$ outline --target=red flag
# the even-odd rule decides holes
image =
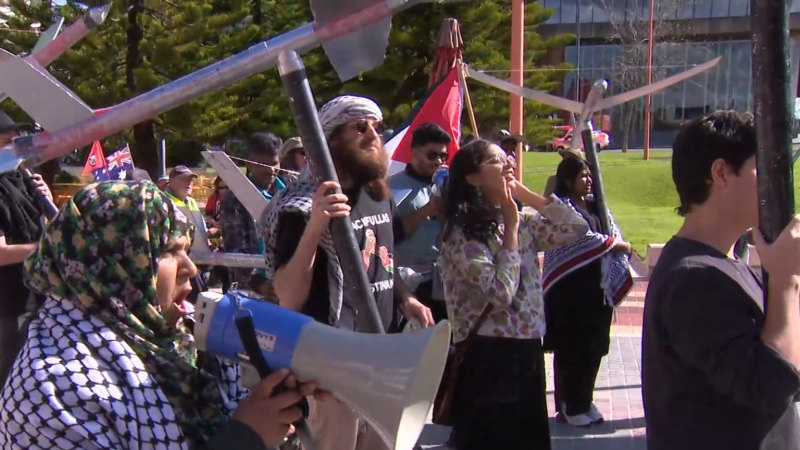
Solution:
[[[463,95],[458,74],[458,65],[452,68],[446,78],[434,89],[413,118],[409,127],[395,135],[400,141],[392,154],[392,160],[403,163],[408,163],[411,158],[411,144],[413,131],[419,126],[428,122],[432,122],[442,127],[450,136],[452,140],[448,148],[449,159],[450,161],[459,147],[461,132],[461,118],[463,103]],[[390,140],[386,146],[390,152],[393,144]]]
[[[88,174],[97,169],[106,167],[106,159],[99,141],[94,141],[92,147],[88,156],[82,172],[81,176],[84,176]]]

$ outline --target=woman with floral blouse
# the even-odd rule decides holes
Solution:
[[[555,197],[546,198],[527,189],[512,178],[512,165],[498,146],[483,140],[476,140],[462,148],[453,159],[445,195],[444,220],[440,261],[449,316],[452,322],[455,344],[462,344],[488,303],[494,307],[470,345],[459,372],[453,409],[456,446],[458,450],[523,449],[550,450],[544,364],[541,339],[545,332],[542,286],[537,252],[573,242],[586,234],[588,226],[577,213]],[[539,213],[518,212],[514,199],[535,208]]]

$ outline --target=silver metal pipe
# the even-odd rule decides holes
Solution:
[[[62,54],[77,43],[105,20],[110,10],[111,5],[104,5],[106,6],[97,7],[90,9],[81,20],[78,20],[62,31],[57,37],[38,52],[30,56],[44,68],[50,64]]]
[[[167,176],[166,165],[166,140],[161,138],[159,149],[159,162],[160,176]]]
[[[266,263],[263,255],[255,254],[216,252],[192,252],[190,256],[193,262],[198,265],[216,266],[220,266],[242,268],[253,268],[266,269]]]
[[[575,124],[573,131],[573,138],[571,148],[576,149],[580,148],[581,137],[588,124],[588,128],[591,128],[592,115],[596,110],[597,105],[602,99],[608,87],[608,82],[605,80],[598,80],[593,85],[589,93],[588,93],[578,120]],[[584,151],[587,152],[586,144],[584,144]]]
[[[16,169],[24,160],[31,167],[62,156],[73,150],[147,120],[210,91],[222,88],[249,76],[275,66],[280,54],[293,51],[302,52],[313,48],[321,43],[351,33],[371,24],[389,17],[394,13],[420,2],[420,0],[385,0],[380,0],[372,5],[347,14],[326,24],[309,23],[251,47],[242,52],[119,104],[89,119],[55,132],[17,138],[12,145],[0,150],[0,172]]]

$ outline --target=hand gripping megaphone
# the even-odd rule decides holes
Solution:
[[[370,424],[392,449],[412,450],[426,422],[442,377],[450,342],[450,325],[444,321],[433,327],[407,334],[367,334],[338,329],[318,322],[307,316],[258,299],[250,298],[239,292],[232,291],[225,295],[209,292],[201,293],[196,302],[194,334],[198,349],[231,361],[249,364],[235,321],[242,315],[250,315],[255,326],[258,344],[265,359],[272,369],[288,368],[302,381],[313,381],[350,407]]]

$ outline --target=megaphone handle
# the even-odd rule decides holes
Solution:
[[[270,375],[273,371],[268,364],[262,353],[257,341],[256,332],[252,317],[249,315],[241,315],[236,318],[235,322],[239,336],[250,362],[256,369],[262,379]],[[301,420],[293,424],[305,450],[316,450],[311,432],[305,419]],[[304,398],[297,404],[306,419],[309,414],[309,407],[307,399]],[[283,383],[277,386],[273,392],[273,396],[289,389]]]

